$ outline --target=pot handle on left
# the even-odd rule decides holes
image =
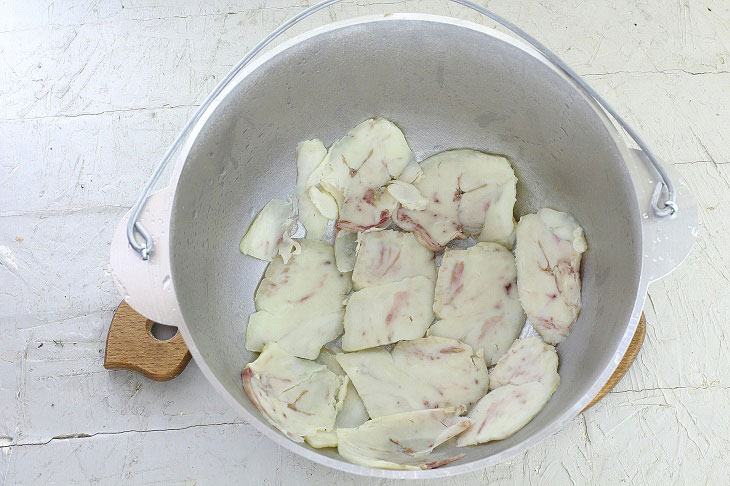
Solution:
[[[643,274],[648,282],[656,281],[667,275],[678,267],[687,257],[691,251],[700,227],[697,204],[685,180],[681,178],[671,166],[664,165],[664,169],[676,183],[676,191],[681,204],[681,210],[669,217],[657,217],[647,203],[653,197],[659,175],[647,161],[646,155],[641,150],[629,149],[634,157],[634,163],[629,167],[640,207],[643,230]]]
[[[104,365],[108,369],[123,369],[135,371],[153,380],[164,381],[171,379],[180,374],[192,357],[179,331],[169,340],[159,340],[151,334],[154,322],[178,327],[182,321],[171,277],[169,253],[169,226],[173,189],[169,187],[149,196],[140,218],[149,234],[154,239],[155,253],[143,261],[131,247],[127,238],[127,225],[131,210],[118,223],[111,243],[110,263],[113,279],[124,299],[115,312],[108,332]]]
[[[110,255],[110,263],[113,279],[124,299],[134,310],[150,320],[167,325],[176,326],[182,321],[171,277],[169,250],[169,231],[170,217],[174,188],[168,187],[149,196],[139,219],[154,240],[154,254],[147,260],[142,260],[129,244],[127,237],[127,226],[131,211],[126,214],[117,225],[111,244]]]

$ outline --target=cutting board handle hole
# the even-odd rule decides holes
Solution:
[[[151,324],[148,323],[148,331],[150,335],[154,338],[159,341],[167,341],[171,339],[176,336],[178,332],[178,327],[170,326],[154,322],[151,322]]]

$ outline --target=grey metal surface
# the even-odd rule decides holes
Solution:
[[[648,283],[662,278],[683,263],[688,256],[694,244],[700,228],[697,202],[686,182],[676,172],[672,166],[667,166],[666,169],[672,179],[676,180],[676,191],[682,202],[682,210],[678,217],[657,218],[646,201],[656,190],[656,182],[659,178],[659,174],[646,164],[645,155],[640,150],[632,149],[633,161],[628,159],[628,166],[631,173],[640,206],[643,229],[644,262],[642,276]]]
[[[233,67],[205,99],[177,136],[166,152],[145,186],[132,209],[132,213],[127,224],[127,239],[132,249],[139,253],[142,259],[146,261],[154,248],[154,240],[139,220],[148,198],[157,182],[179,147],[185,140],[192,128],[236,76],[243,69],[274,40],[302,20],[331,5],[338,3],[343,0],[323,0],[292,17],[266,36]],[[650,165],[659,177],[650,201],[654,215],[660,218],[672,216],[678,212],[677,195],[674,183],[668,173],[640,135],[609,105],[607,101],[556,55],[541,43],[514,24],[493,12],[468,0],[449,0],[477,12],[495,21],[515,34],[543,55],[546,60],[561,70],[587,94],[599,103],[617,122],[636,143],[643,152],[646,163]],[[143,243],[137,242],[136,233],[143,237]]]
[[[646,283],[642,281],[642,222],[634,188],[625,160],[630,156],[595,104],[582,95],[567,78],[534,55],[494,31],[458,21],[412,15],[346,22],[320,29],[275,51],[239,80],[207,116],[189,147],[177,184],[170,228],[172,277],[185,324],[181,329],[201,368],[241,414],[275,440],[298,453],[328,465],[360,474],[388,477],[431,477],[458,473],[492,463],[516,453],[556,430],[580,410],[615,368],[643,304]],[[266,265],[239,254],[238,243],[255,213],[272,197],[284,197],[295,190],[294,148],[299,141],[320,136],[328,145],[362,120],[375,115],[388,117],[400,125],[419,160],[447,148],[466,147],[508,154],[519,177],[517,215],[547,206],[572,212],[586,229],[589,248],[583,267],[583,310],[572,334],[559,348],[562,385],[538,417],[508,440],[459,450],[467,457],[441,469],[421,472],[376,471],[348,464],[331,451],[319,451],[290,442],[264,422],[242,392],[239,372],[252,355],[243,348],[247,315],[253,311],[253,294]]]

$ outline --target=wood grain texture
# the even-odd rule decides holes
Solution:
[[[113,316],[107,337],[104,364],[105,369],[116,370],[122,369],[135,371],[155,381],[167,381],[179,375],[191,359],[191,355],[183,340],[182,336],[178,331],[171,339],[164,341],[159,340],[152,335],[151,330],[154,322],[139,314],[124,301],[122,301]]]
[[[646,332],[646,321],[643,312],[634,335],[626,351],[622,360],[612,375],[596,396],[583,410],[584,412],[594,405],[608,394],[621,380],[628,371],[636,358],[642,346]]]

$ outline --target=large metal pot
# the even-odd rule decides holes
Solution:
[[[412,14],[358,18],[318,28],[284,43],[256,60],[225,86],[198,120],[182,147],[168,187],[150,197],[139,219],[156,244],[148,261],[143,261],[127,242],[127,217],[119,224],[112,246],[112,265],[117,282],[129,304],[151,320],[178,326],[197,364],[216,389],[245,420],[273,440],[297,454],[336,469],[368,476],[418,478],[445,476],[485,467],[518,453],[558,430],[584,408],[613,373],[636,329],[649,283],[667,274],[685,258],[694,240],[696,208],[683,183],[676,183],[679,211],[672,217],[657,217],[649,202],[658,177],[643,160],[641,152],[627,148],[602,109],[578,84],[527,44],[491,29],[449,18]],[[360,121],[377,114],[399,123],[419,160],[444,149],[466,147],[509,155],[519,179],[516,216],[547,206],[573,213],[585,229],[590,248],[583,263],[583,309],[571,335],[559,346],[561,385],[546,407],[532,422],[507,440],[457,450],[467,456],[441,469],[413,472],[377,470],[349,464],[331,450],[318,450],[290,441],[270,426],[243,394],[240,371],[255,356],[243,347],[247,317],[254,310],[253,295],[266,264],[239,254],[238,243],[256,212],[272,197],[284,198],[293,191],[295,182],[294,148],[299,141],[320,136],[328,145]]]

